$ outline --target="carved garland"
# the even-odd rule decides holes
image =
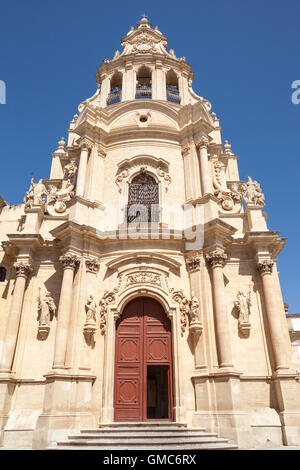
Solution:
[[[107,321],[108,308],[111,303],[115,302],[116,296],[116,290],[112,291],[108,291],[106,290],[99,304],[100,306],[100,329],[103,336],[106,333]]]
[[[181,329],[181,333],[182,337],[186,329],[189,322],[190,328],[190,332],[193,334],[201,334],[202,330],[202,325],[200,321],[199,302],[197,298],[193,294],[191,300],[188,300],[184,293],[182,289],[172,292],[172,300],[179,304],[180,315]]]
[[[165,191],[167,192],[172,181],[171,177],[168,172],[163,169],[161,165],[155,165],[149,161],[145,162],[141,161],[137,164],[136,164],[130,168],[126,166],[123,170],[120,170],[120,172],[115,179],[115,183],[118,187],[118,191],[122,194],[123,181],[129,178],[133,174],[138,171],[143,172],[147,172],[150,166],[149,172],[155,172],[161,181],[164,182]]]

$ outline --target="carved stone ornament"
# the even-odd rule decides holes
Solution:
[[[206,259],[208,263],[212,268],[219,267],[223,268],[224,265],[227,259],[227,255],[223,249],[219,248],[216,249],[206,254]]]
[[[116,290],[112,291],[105,291],[103,296],[99,303],[100,307],[100,329],[103,336],[106,332],[107,320],[108,308],[111,303],[115,302],[116,298]]]
[[[123,180],[129,176],[129,170],[130,169],[126,168],[116,177],[115,182],[119,189],[120,194],[122,191],[122,184]]]
[[[130,274],[126,276],[126,281],[125,288],[130,287],[137,284],[151,284],[160,287],[162,287],[162,283],[161,276],[160,274],[156,274],[149,272],[140,272],[136,273]]]
[[[116,177],[115,182],[118,187],[118,190],[121,194],[124,189],[124,182],[129,180],[131,176],[137,173],[156,173],[166,193],[167,192],[172,181],[172,180],[168,172],[168,168],[164,166],[166,165],[160,160],[154,161],[146,157],[141,157],[130,163],[126,163],[124,167],[119,169]]]
[[[74,190],[76,182],[77,164],[72,161],[66,165],[64,169],[64,176],[62,184],[61,189],[58,189],[54,184],[49,184],[47,194],[47,209],[50,214],[54,211],[54,213],[60,214],[64,215],[67,210],[67,202],[73,198],[75,194]]]
[[[80,258],[74,254],[68,253],[59,258],[59,261],[63,264],[63,268],[70,268],[74,269],[78,266],[80,262]]]
[[[258,272],[262,275],[267,274],[271,274],[273,269],[274,262],[271,260],[264,260],[257,263],[257,268]]]
[[[197,298],[195,297],[193,293],[192,292],[192,297],[190,301],[190,325],[189,329],[192,334],[195,335],[200,335],[202,332],[203,328],[200,319],[200,315],[199,302]]]
[[[20,276],[29,277],[29,276],[33,270],[33,268],[31,264],[26,262],[16,262],[14,265],[14,267],[16,271],[16,277]]]
[[[97,274],[98,270],[99,270],[100,264],[99,259],[90,257],[85,260],[86,267],[86,271],[92,273]]]
[[[236,299],[234,302],[234,306],[238,313],[238,319],[239,329],[242,336],[248,337],[250,333],[251,325],[249,320],[250,312],[251,314],[250,308],[252,304],[251,301],[251,285],[247,294],[246,294],[240,290],[238,291]]]
[[[186,266],[188,271],[190,272],[194,272],[200,269],[200,265],[201,257],[198,255],[193,255],[195,256],[190,256],[186,258]]]
[[[265,203],[265,201],[264,203],[265,197],[259,184],[257,181],[253,181],[251,177],[248,177],[248,181],[244,184],[246,184],[246,189],[244,195],[244,199],[246,203],[247,204],[251,204],[258,207],[264,207]]]
[[[157,169],[157,175],[162,178],[166,182],[165,189],[167,192],[170,184],[171,184],[172,180],[169,174],[162,170],[163,169],[159,166]]]
[[[222,162],[217,159],[212,160],[214,172],[213,177],[213,184],[215,189],[214,194],[218,199],[220,207],[225,211],[233,211],[235,208],[235,212],[242,209],[242,194],[239,190],[240,186],[236,184],[235,186],[233,185],[227,189],[227,185],[225,171],[225,166]],[[245,183],[243,187],[245,189]]]
[[[38,207],[44,204],[45,202],[45,197],[47,194],[46,186],[43,183],[41,178],[38,183],[34,184],[34,179],[32,176],[31,180],[31,184],[29,189],[26,193],[24,200],[26,209],[30,209],[34,207]]]
[[[50,323],[54,316],[56,311],[56,307],[54,301],[50,292],[46,291],[44,297],[42,297],[39,291],[38,306],[38,339],[45,340],[48,336],[50,329]]]
[[[193,334],[200,335],[203,329],[200,319],[199,301],[192,292],[192,299],[190,300],[185,296],[182,289],[172,292],[172,300],[179,304],[181,327],[181,333],[183,337],[189,322],[189,331]]]
[[[185,295],[182,290],[175,291],[172,294],[172,300],[179,304],[180,315],[181,329],[181,334],[183,335],[186,329],[188,322],[189,306],[190,308],[189,301]]]
[[[201,150],[201,148],[205,148],[207,149],[209,145],[209,141],[207,137],[203,136],[202,136],[198,142],[197,140],[196,146],[200,148]]]
[[[93,295],[90,294],[85,304],[86,315],[86,319],[83,330],[84,335],[86,339],[91,340],[91,339],[94,334],[96,330],[96,303],[94,299]]]

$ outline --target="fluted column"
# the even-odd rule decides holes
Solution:
[[[70,320],[72,301],[72,291],[74,272],[80,261],[77,256],[69,253],[59,258],[63,265],[63,276],[58,311],[58,315],[54,353],[53,369],[63,369],[65,366],[65,358],[66,354]]]
[[[15,351],[22,310],[26,281],[32,271],[32,265],[28,262],[19,261],[21,262],[16,262],[14,266],[16,271],[16,279],[12,298],[9,313],[5,337],[5,347],[3,361],[1,365],[1,372],[11,372]]]
[[[203,136],[197,144],[196,144],[199,148],[200,164],[200,168],[202,188],[202,196],[203,196],[212,192],[211,170],[210,169],[208,158],[208,150],[207,152],[209,142],[207,138]]]
[[[76,190],[76,195],[79,196],[83,196],[84,194],[86,175],[88,157],[89,147],[85,141],[82,145],[78,171]]]
[[[274,261],[270,260],[264,260],[257,263],[257,269],[261,276],[263,288],[264,298],[271,338],[276,370],[284,369],[288,369],[286,350],[286,345],[284,340],[284,336],[282,332],[282,328],[280,316],[278,309],[278,300],[275,294],[275,288],[272,275]]]
[[[227,316],[227,311],[224,307],[225,304],[224,293],[223,267],[227,258],[227,256],[223,249],[218,248],[205,255],[206,259],[212,270],[213,290],[213,294],[215,314],[216,334],[217,344],[219,359],[219,367],[233,367],[232,360],[229,323]]]

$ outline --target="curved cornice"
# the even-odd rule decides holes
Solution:
[[[107,268],[114,270],[119,268],[122,264],[127,263],[131,261],[138,262],[153,262],[157,261],[163,264],[172,269],[176,270],[180,269],[181,263],[168,256],[157,253],[147,252],[139,252],[137,253],[130,253],[116,258],[106,264]]]
[[[129,159],[125,159],[118,163],[118,168],[121,169],[127,166],[131,167],[135,165],[134,164],[140,162],[138,161],[148,162],[153,164],[157,166],[163,166],[168,168],[169,166],[169,162],[161,158],[158,158],[152,155],[144,154],[140,154]]]

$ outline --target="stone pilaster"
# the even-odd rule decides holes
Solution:
[[[85,186],[86,177],[87,165],[89,150],[90,146],[88,142],[84,140],[82,143],[79,164],[77,179],[76,190],[76,195],[79,196],[83,197],[84,196]]]
[[[211,172],[208,159],[208,149],[209,141],[204,135],[196,145],[199,149],[200,170],[202,187],[202,196],[212,193],[212,183]]]

